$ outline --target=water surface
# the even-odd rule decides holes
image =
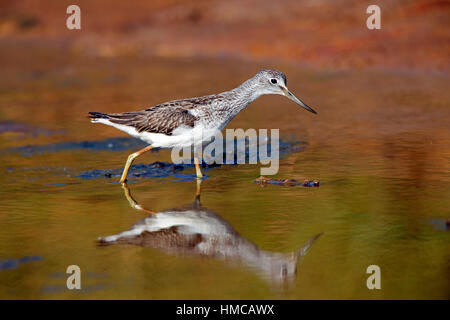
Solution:
[[[447,76],[417,73],[317,71],[293,65],[275,65],[287,74],[290,90],[319,112],[316,117],[280,96],[262,97],[229,123],[229,128],[279,128],[283,141],[301,142],[304,148],[290,150],[283,158],[276,178],[320,180],[321,187],[312,188],[269,185],[265,187],[252,183],[260,174],[257,165],[225,165],[207,170],[201,193],[201,209],[190,211],[194,227],[206,221],[226,229],[232,244],[213,243],[209,252],[193,252],[197,237],[172,238],[173,230],[152,234],[149,246],[141,242],[100,245],[97,239],[133,229],[134,225],[152,214],[135,209],[114,175],[104,175],[121,169],[128,154],[141,147],[140,143],[109,127],[91,124],[86,117],[88,111],[118,112],[136,110],[173,99],[201,95],[228,90],[258,71],[260,66],[237,61],[217,60],[164,60],[127,58],[105,59],[58,54],[36,49],[32,60],[24,53],[3,56],[0,87],[0,298],[51,299],[57,298],[92,299],[116,298],[169,299],[185,298],[212,299],[292,299],[341,298],[362,299],[449,298],[450,140],[449,80]],[[177,170],[169,165],[162,174],[131,178],[128,187],[134,201],[151,212],[179,212],[195,202],[196,184],[192,166]],[[82,273],[82,291],[66,290],[66,267],[73,264],[80,266]],[[135,164],[148,166],[170,162],[170,151],[161,150],[143,155]],[[382,290],[368,290],[366,268],[373,264],[380,266],[382,274]],[[245,261],[236,252],[249,249],[262,264]],[[307,252],[288,264],[286,259],[312,240]],[[89,179],[82,174],[99,172]]]

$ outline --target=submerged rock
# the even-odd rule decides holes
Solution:
[[[293,179],[277,179],[269,178],[262,176],[261,176],[254,181],[252,182],[258,183],[264,186],[268,184],[279,185],[294,186],[298,186],[298,185],[306,187],[318,187],[320,186],[320,182],[311,180],[300,181]]]
[[[194,167],[190,164],[183,164],[181,165],[158,161],[153,163],[147,164],[140,164],[132,165],[128,175],[128,179],[133,178],[162,178],[172,176],[183,180],[192,178],[196,178],[196,174],[188,175],[182,175],[178,173],[189,167]],[[85,179],[108,178],[113,178],[120,177],[122,173],[122,167],[117,169],[96,169],[84,172],[75,177]]]

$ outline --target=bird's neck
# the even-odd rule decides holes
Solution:
[[[239,86],[228,92],[234,101],[233,106],[233,111],[237,113],[241,111],[251,103],[258,98],[263,94],[258,88],[258,84],[253,78],[246,81]]]
[[[218,128],[222,129],[241,111],[244,109],[252,102],[263,94],[258,89],[257,83],[254,79],[250,79],[243,83],[239,86],[229,91],[219,94],[225,99],[220,102],[213,105],[213,112],[216,119],[214,126],[219,122]]]

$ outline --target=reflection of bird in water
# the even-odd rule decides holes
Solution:
[[[310,112],[317,113],[291,93],[287,88],[286,76],[278,70],[263,70],[233,90],[207,96],[170,101],[141,111],[110,114],[99,112],[89,112],[92,122],[101,123],[112,126],[146,142],[150,145],[130,155],[125,165],[120,182],[125,182],[130,167],[135,158],[155,147],[168,148],[178,147],[182,148],[210,140],[217,132],[222,130],[236,115],[256,99],[265,94],[276,94],[285,96]],[[198,154],[194,158],[198,178],[202,177],[199,165]]]
[[[151,211],[140,206],[133,198],[127,185],[123,185],[126,197],[132,207],[151,214],[147,217],[140,221],[129,230],[118,234],[104,237],[99,239],[101,245],[118,244],[131,244],[160,249],[166,252],[196,255],[206,257],[219,258],[231,261],[236,261],[256,270],[266,278],[276,282],[293,279],[296,274],[298,260],[305,254],[320,234],[313,237],[299,250],[289,253],[272,252],[263,250],[242,236],[227,222],[216,213],[201,206],[200,201],[200,180],[197,180],[197,195],[194,203],[185,207],[158,212]]]

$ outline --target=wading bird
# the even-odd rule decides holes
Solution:
[[[317,113],[291,93],[286,86],[286,77],[282,72],[275,70],[262,70],[253,77],[232,90],[216,94],[200,97],[176,100],[160,104],[141,111],[108,114],[100,112],[89,112],[92,122],[106,124],[114,127],[146,142],[150,145],[128,156],[120,181],[125,183],[130,166],[134,159],[153,148],[157,147],[164,148],[183,148],[191,146],[196,142],[210,141],[217,131],[221,130],[241,111],[256,99],[265,94],[277,94],[285,96],[312,113]],[[202,178],[198,157],[194,155],[194,162],[196,170],[197,178]]]

